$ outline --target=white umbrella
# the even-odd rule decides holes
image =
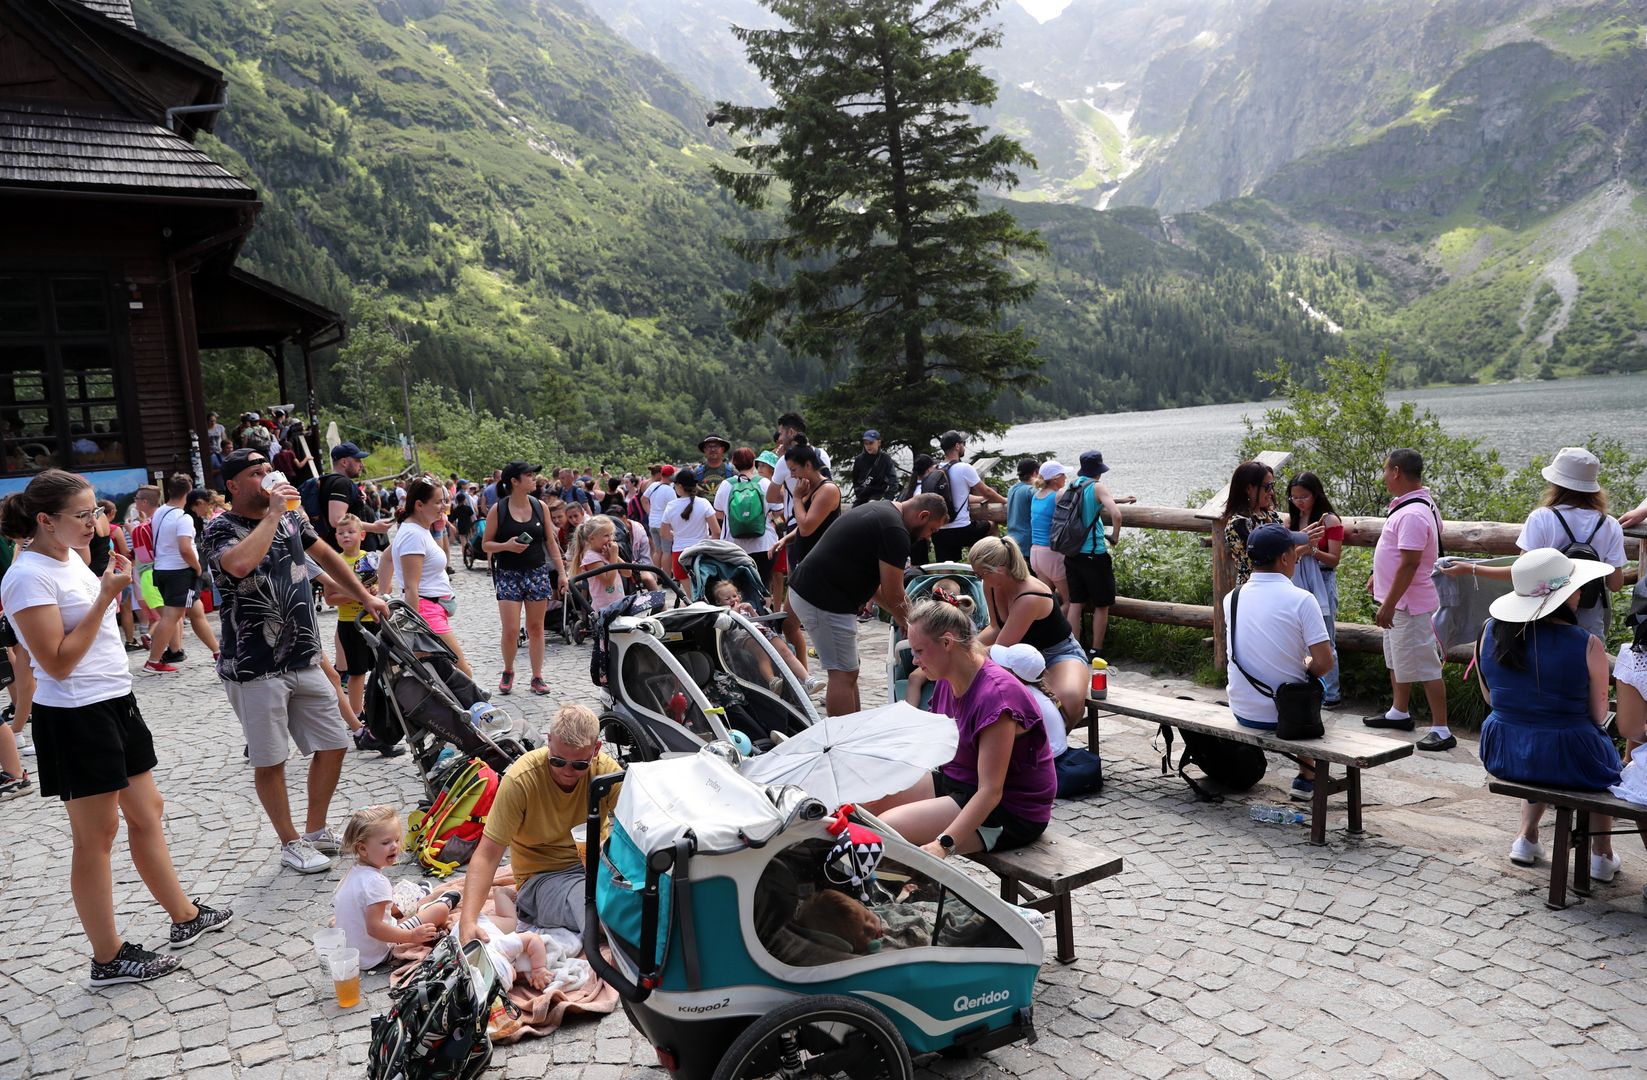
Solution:
[[[743,775],[757,784],[794,784],[832,807],[848,803],[864,803],[907,789],[925,773],[952,760],[958,744],[958,730],[953,719],[900,702],[845,715],[827,717],[765,753],[748,758],[740,768]]]

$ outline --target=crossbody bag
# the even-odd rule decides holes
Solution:
[[[1240,586],[1231,595],[1230,626],[1230,658],[1242,676],[1262,695],[1274,701],[1277,715],[1276,736],[1288,740],[1304,740],[1324,737],[1324,727],[1321,714],[1325,688],[1318,678],[1311,676],[1300,682],[1284,682],[1273,688],[1250,674],[1240,663],[1237,652],[1237,616],[1239,596],[1244,586]]]

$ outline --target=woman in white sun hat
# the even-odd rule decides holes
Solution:
[[[1487,772],[1502,780],[1586,791],[1606,791],[1620,779],[1621,762],[1617,750],[1603,730],[1608,714],[1609,658],[1601,641],[1576,624],[1579,599],[1584,584],[1611,575],[1613,567],[1591,560],[1573,559],[1547,546],[1520,555],[1510,569],[1515,592],[1495,600],[1476,646],[1477,675],[1491,711],[1483,723],[1479,750]],[[1523,808],[1519,833],[1510,850],[1510,859],[1522,866],[1539,862],[1538,832],[1544,805],[1530,802]],[[1619,867],[1609,834],[1610,819],[1595,817],[1591,877],[1600,882],[1611,882]]]
[[[1626,560],[1623,531],[1618,519],[1608,515],[1608,495],[1599,483],[1600,461],[1594,454],[1582,447],[1563,447],[1540,473],[1548,484],[1535,509],[1528,516],[1516,544],[1523,553],[1546,547],[1572,553],[1577,544],[1590,548],[1601,562],[1616,569],[1584,591],[1577,609],[1577,624],[1605,641],[1610,615],[1610,594],[1622,587]],[[1449,576],[1477,575],[1508,580],[1511,568],[1479,566],[1461,559],[1438,568]]]

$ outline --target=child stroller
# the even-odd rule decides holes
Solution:
[[[1017,910],[955,867],[911,845],[868,815],[845,806],[837,814],[795,786],[761,788],[711,752],[630,766],[590,784],[589,836],[599,836],[599,799],[623,781],[606,843],[587,845],[585,950],[594,970],[618,991],[631,1022],[655,1048],[659,1064],[678,1080],[742,1080],[749,1077],[830,1076],[907,1080],[914,1075],[910,1054],[978,1052],[1033,1038],[1032,995],[1044,952],[1040,933]],[[873,909],[885,929],[878,948],[819,929],[818,911]]]
[[[687,590],[692,600],[708,600],[706,593],[709,583],[718,579],[730,580],[759,614],[765,614],[770,593],[762,582],[754,560],[733,542],[722,540],[705,540],[681,553],[681,565],[688,572]]]
[[[375,737],[391,745],[404,737],[431,796],[437,792],[430,780],[447,745],[464,758],[477,757],[499,773],[530,747],[530,739],[514,737],[514,723],[500,713],[487,725],[500,733],[491,735],[474,724],[471,709],[490,697],[456,667],[456,656],[413,609],[399,600],[390,600],[388,620],[375,624],[361,623],[362,632],[374,651],[374,668],[366,687],[363,721]]]
[[[934,587],[945,582],[952,591],[959,591],[962,609],[969,608],[976,628],[982,630],[988,626],[989,619],[982,585],[968,564],[947,562],[915,567],[906,572],[905,591],[910,604],[929,598]],[[891,702],[903,701],[908,682],[916,667],[906,635],[894,623],[888,645],[888,685]],[[923,692],[923,700],[918,704],[924,708],[931,689],[930,684]]]
[[[490,557],[483,549],[482,545],[484,534],[484,519],[476,523],[462,549],[462,561],[466,570],[473,570],[477,562],[484,563],[490,572]]]
[[[701,602],[688,603],[681,587],[658,569],[642,564],[621,565],[657,573],[682,606],[663,611],[644,593],[624,598],[597,622],[597,666],[592,670],[593,682],[603,687],[602,735],[609,752],[620,762],[655,759],[664,753],[695,752],[710,740],[742,741],[748,750],[757,753],[815,723],[819,717],[803,686],[766,639],[756,622],[737,612]]]

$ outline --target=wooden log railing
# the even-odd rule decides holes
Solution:
[[[1117,597],[1110,616],[1152,623],[1187,626],[1214,631],[1215,662],[1221,668],[1224,662],[1222,612],[1214,606]],[[1515,543],[1522,525],[1487,521],[1443,521],[1442,544],[1449,553],[1496,556],[1520,553]],[[1205,509],[1132,505],[1122,507],[1123,530],[1134,528],[1214,534],[1218,523]],[[1343,651],[1381,653],[1383,629],[1365,624],[1338,622],[1336,626],[1338,648]],[[1344,517],[1346,546],[1374,547],[1384,523],[1384,517]],[[1647,526],[1626,530],[1629,536],[1637,539],[1634,555],[1638,565],[1641,557],[1640,537],[1647,537]],[[1464,646],[1451,651],[1447,659],[1467,663],[1470,650]],[[1638,570],[1631,568],[1626,570],[1626,586],[1633,584]],[[1221,550],[1214,540],[1215,554]]]

